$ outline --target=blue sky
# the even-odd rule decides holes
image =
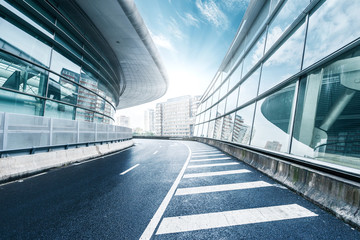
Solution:
[[[126,111],[119,111],[124,115],[131,115],[132,111],[138,112],[145,108],[152,108],[156,102],[166,101],[166,99],[183,95],[202,95],[208,85],[217,71],[236,33],[243,16],[246,10],[249,0],[134,0],[139,11],[152,36],[154,42],[157,47],[169,77],[169,89],[165,96],[153,103],[147,104],[143,106],[131,108]],[[135,122],[131,127],[135,127]]]

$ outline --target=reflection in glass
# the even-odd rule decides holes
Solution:
[[[294,74],[300,71],[301,65],[303,47],[305,32],[305,25],[303,22],[287,40],[267,59],[263,65],[261,77],[259,90],[259,94],[271,88],[282,81],[290,77]]]
[[[359,82],[360,72],[360,48],[356,48],[349,53],[336,60],[330,64],[309,74],[307,77],[301,80],[299,90],[299,97],[294,126],[294,130],[291,153],[306,157],[315,158],[340,165],[354,167],[360,169],[360,86]]]
[[[207,137],[208,127],[208,122],[207,122],[203,124],[202,137]]]
[[[79,66],[68,59],[56,51],[54,49],[52,55],[51,65],[50,69],[56,72],[57,73],[69,78],[75,82],[79,82],[80,74],[80,66]]]
[[[251,137],[253,116],[254,114],[254,108],[255,104],[252,104],[236,112],[235,117],[233,129],[232,141],[238,143],[245,144],[249,144],[250,139]],[[255,130],[253,130],[254,134]]]
[[[221,87],[220,89],[220,93],[219,98],[222,98],[224,95],[225,97],[225,95],[228,91],[228,87],[229,83],[228,85],[229,82],[227,81],[225,82],[224,83]]]
[[[225,110],[226,97],[225,99],[224,97],[223,101],[222,99],[218,105],[217,112],[217,116],[220,116],[224,114]]]
[[[225,141],[231,141],[233,129],[234,123],[234,119],[235,113],[234,113],[224,116],[223,121],[221,136],[221,139]]]
[[[44,66],[49,66],[51,48],[47,45],[36,38],[23,31],[17,27],[0,17],[0,44],[1,48],[6,50],[16,55],[20,56],[37,64]]]
[[[209,124],[208,128],[207,137],[212,138],[214,133],[215,123],[215,121],[210,121]]]
[[[241,62],[236,68],[236,70],[232,73],[231,78],[229,84],[229,90],[230,90],[240,81],[241,77],[242,66],[243,62]]]
[[[238,96],[239,88],[236,88],[233,92],[228,95],[227,99],[226,108],[226,112],[228,112],[234,110],[237,106],[237,100]]]
[[[238,102],[238,106],[240,106],[245,103],[254,98],[257,96],[258,87],[260,74],[260,67],[252,73],[242,84],[241,82],[239,95]]]
[[[288,86],[265,98],[257,102],[256,112],[255,115],[253,136],[251,140],[251,145],[275,151],[287,152],[288,148],[290,127],[290,119],[292,111],[293,99],[294,99],[295,83]]]
[[[51,73],[49,76],[49,80],[48,93],[47,97],[51,99],[53,99],[57,100],[76,105],[77,103],[78,90],[78,86],[71,82],[57,75]]]
[[[242,76],[244,76],[248,73],[251,68],[255,66],[256,63],[260,60],[263,55],[264,50],[265,38],[265,32],[263,32],[260,36],[256,43],[252,46],[251,50],[249,51],[245,57],[244,62],[242,74]]]
[[[214,133],[213,138],[221,140],[219,139],[221,139],[221,135],[222,127],[223,118],[218,118],[215,120]]]
[[[360,34],[360,15],[358,9],[360,9],[360,1],[345,1],[329,0],[327,1],[322,1],[318,8],[310,15],[304,59],[304,68],[305,68],[345,45],[358,38]]]
[[[37,115],[41,116],[43,113],[43,100],[39,98],[25,95],[1,89],[0,90],[0,111],[3,112],[19,113],[24,114],[33,115]]]
[[[217,108],[218,105],[216,105],[212,107],[211,110],[211,119],[212,119],[216,118]]]
[[[305,7],[309,4],[309,0],[305,1],[305,0],[300,1],[298,0],[288,0],[283,3],[283,4],[281,8],[276,15],[269,25],[266,43],[266,47],[265,52],[267,52],[272,46],[287,29],[293,22],[301,13]]]
[[[94,120],[94,112],[87,110],[79,108],[77,108],[76,111],[76,120],[86,121],[89,122],[93,122]]]
[[[47,79],[47,71],[43,70],[17,58],[11,56],[7,54],[0,52],[0,87],[11,89],[22,92],[34,95],[39,95],[43,96],[45,93],[45,87]]]
[[[59,118],[64,119],[74,119],[75,112],[75,108],[71,106],[47,100],[46,102],[45,111],[45,117]]]

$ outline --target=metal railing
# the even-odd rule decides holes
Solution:
[[[133,138],[132,137],[132,129],[125,127],[106,124],[55,118],[0,112],[0,153],[16,151],[27,150],[41,149],[60,147],[64,147],[80,145],[87,145],[91,143],[99,143],[113,141],[121,141]]]

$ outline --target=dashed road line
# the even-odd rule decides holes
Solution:
[[[158,153],[158,151],[156,151],[152,154],[154,155]]]
[[[198,158],[205,157],[220,156],[225,156],[225,154],[221,154],[223,153],[219,154],[214,154],[200,155],[194,156],[191,158]]]
[[[250,173],[251,171],[244,169],[240,169],[236,170],[220,171],[209,172],[195,173],[184,174],[183,178],[196,178],[201,177],[218,176],[226,175],[237,174],[246,173]]]
[[[319,216],[318,215],[303,207],[296,204],[289,204],[291,205],[286,205],[266,207],[219,212],[203,214],[192,215],[172,217],[164,218],[160,225],[156,234],[165,234],[190,231],[216,228],[251,224],[284,220]]]
[[[224,157],[222,158],[211,158],[196,160],[192,160],[189,162],[199,162],[210,161],[225,160],[229,160],[232,158],[228,157]]]
[[[181,188],[177,189],[175,195],[186,195],[195,194],[206,193],[217,192],[228,191],[239,190],[256,188],[267,187],[272,187],[273,185],[263,181],[256,181],[252,182],[237,183],[231,184],[213,185],[197,187]]]
[[[120,174],[120,175],[124,175],[135,168],[141,164],[137,164],[127,170],[121,173]]]
[[[223,163],[209,164],[193,165],[188,166],[188,168],[197,168],[208,167],[223,166],[236,165],[240,164],[236,162],[231,162],[229,163]]]

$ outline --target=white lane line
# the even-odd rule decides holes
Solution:
[[[150,221],[140,238],[140,240],[145,240],[151,239],[152,236],[162,217],[171,199],[174,194],[187,167],[190,160],[191,156],[192,153],[190,148],[187,144],[183,143],[188,149],[189,153],[184,165],[175,181],[167,194],[159,207],[153,217]]]
[[[156,151],[152,154],[154,155],[159,152],[157,151]]]
[[[201,177],[216,176],[229,175],[233,174],[250,173],[251,171],[244,169],[240,169],[238,170],[220,171],[210,172],[196,173],[186,174],[182,177],[185,178],[194,178]]]
[[[205,157],[220,156],[225,156],[225,154],[221,154],[223,153],[219,154],[214,154],[200,155],[194,156],[191,158],[198,158]]]
[[[231,162],[229,163],[223,163],[209,164],[193,165],[188,166],[188,168],[197,168],[208,167],[223,166],[233,165],[237,165],[240,163],[235,162]]]
[[[247,209],[240,210],[219,212],[204,214],[191,215],[174,217],[164,218],[160,225],[156,234],[164,234],[199,230],[216,228],[249,224],[268,222],[292,219],[319,216],[307,209],[296,204],[289,204],[291,205],[286,205],[267,207]]]
[[[220,153],[222,152],[216,151],[211,151],[207,152],[200,152],[191,154],[194,156],[196,155],[207,154]]]
[[[175,194],[176,195],[186,195],[193,194],[208,193],[215,192],[228,191],[239,190],[256,188],[267,187],[271,187],[272,185],[266,182],[262,181],[256,181],[252,182],[237,183],[231,184],[213,185],[197,187],[183,188],[178,188]]]
[[[121,173],[120,174],[120,175],[124,175],[135,168],[141,164],[137,164],[127,170]]]
[[[196,154],[197,153],[202,153],[212,151],[217,151],[213,149],[208,149],[210,150],[197,150],[191,153],[195,154],[194,153]]]
[[[228,157],[224,157],[222,158],[212,158],[197,160],[192,160],[189,162],[199,162],[210,161],[225,160],[229,160],[232,158]]]

